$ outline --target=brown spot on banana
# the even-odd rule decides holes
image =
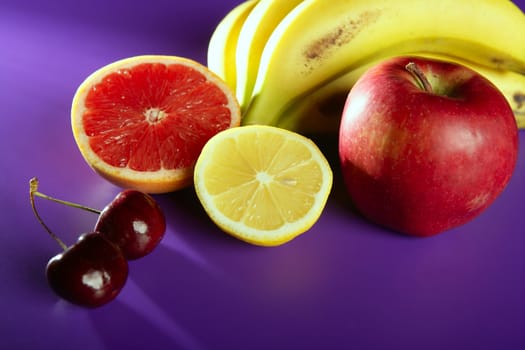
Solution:
[[[367,11],[360,13],[357,17],[347,18],[343,19],[340,23],[336,24],[334,28],[309,44],[303,52],[305,74],[307,74],[320,65],[329,57],[332,56],[337,49],[349,43],[364,29],[379,18],[380,14],[379,10],[374,11]]]
[[[525,115],[525,93],[517,92],[515,92],[513,96],[513,101],[515,102],[516,106],[515,110],[514,108],[514,113],[516,114],[520,114]]]
[[[494,57],[490,59],[490,62],[495,66],[501,69],[503,68],[505,64],[505,60],[501,58],[497,57]]]
[[[514,115],[516,119],[517,125],[519,129],[525,129],[525,94],[520,92],[515,92],[512,97],[513,99],[512,110],[513,108]]]
[[[523,62],[523,60],[517,60],[509,58],[495,57],[491,57],[488,61],[489,65],[497,68],[498,69],[505,70],[509,69],[516,72],[517,73],[521,74],[525,74],[525,68]]]

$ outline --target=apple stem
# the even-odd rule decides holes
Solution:
[[[425,91],[430,93],[434,92],[431,85],[427,78],[421,70],[418,65],[413,62],[409,62],[405,67],[406,70],[413,75]]]
[[[37,210],[36,209],[35,202],[34,198],[36,193],[38,193],[37,188],[38,190],[38,181],[35,177],[30,180],[30,200],[32,209],[34,214],[39,222],[53,239],[61,246],[64,251],[68,250],[67,249],[67,245],[57,236],[56,236],[44,222],[41,218]]]

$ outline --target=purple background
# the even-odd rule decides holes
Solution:
[[[159,248],[151,255],[131,263],[129,281],[117,300],[97,310],[84,310],[57,299],[47,285],[43,271],[48,259],[61,250],[32,217],[28,197],[28,179],[38,175],[44,192],[101,209],[120,190],[95,175],[80,156],[70,131],[69,114],[71,100],[77,86],[94,70],[114,60],[140,54],[171,54],[189,57],[205,63],[208,40],[217,22],[240,0],[153,0],[140,2],[96,0],[88,2],[5,0],[0,5],[0,110],[2,114],[0,172],[2,233],[0,237],[0,312],[0,347],[6,349],[294,349],[462,349],[525,349],[525,132],[520,132],[520,154],[516,171],[507,189],[489,209],[471,223],[429,239],[408,238],[374,226],[352,212],[338,176],[326,210],[312,230],[280,248],[261,248],[245,244],[220,232],[204,213],[191,189],[157,197],[168,217],[168,231]],[[40,200],[37,205],[49,226],[69,244],[82,232],[91,230],[97,218],[92,214]],[[335,160],[334,147],[326,146],[327,156]]]

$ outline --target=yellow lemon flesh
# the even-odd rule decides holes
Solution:
[[[287,130],[269,126],[253,125],[232,128],[218,133],[205,144],[195,166],[194,183],[197,195],[205,210],[212,220],[224,231],[242,240],[253,244],[265,246],[276,246],[287,242],[310,229],[320,216],[324,208],[332,186],[333,176],[329,163],[314,142],[304,136]]]

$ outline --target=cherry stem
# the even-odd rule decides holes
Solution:
[[[32,209],[34,214],[39,222],[53,239],[61,246],[64,251],[68,249],[67,245],[57,236],[56,236],[44,222],[36,209],[34,197],[37,192],[38,188],[38,181],[35,177],[30,180],[30,200]]]
[[[39,214],[36,209],[35,202],[35,196],[68,206],[80,209],[91,212],[96,214],[100,214],[102,212],[100,210],[92,208],[86,206],[71,202],[55,198],[42,193],[38,191],[38,187],[39,183],[38,179],[35,177],[30,180],[29,184],[30,186],[30,200],[32,209],[35,215],[39,222],[45,229],[54,240],[65,250],[67,250],[67,246],[59,237],[54,234],[44,222],[41,218]]]
[[[38,191],[38,179],[34,178],[30,180],[30,187],[33,186],[32,191],[33,195],[42,198],[58,203],[72,207],[80,209],[91,212],[96,214],[100,214],[101,212],[100,210],[92,208],[86,206],[71,202],[52,197],[42,193]]]
[[[432,87],[430,83],[425,75],[421,70],[418,65],[413,62],[409,62],[405,67],[405,69],[415,77],[418,82],[426,92],[432,93],[433,91]]]

